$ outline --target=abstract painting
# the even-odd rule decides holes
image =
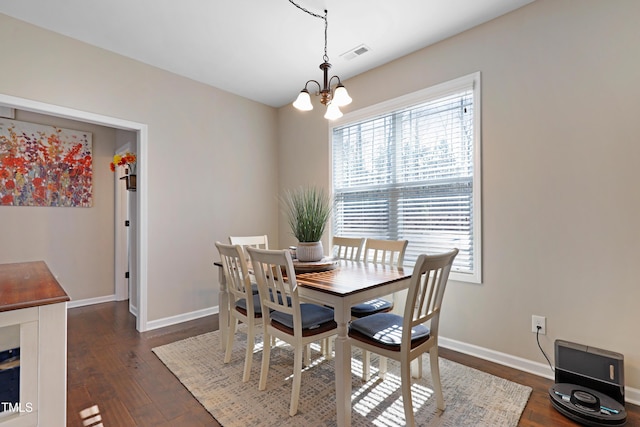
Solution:
[[[92,133],[0,118],[0,206],[7,206],[88,207],[92,207]]]

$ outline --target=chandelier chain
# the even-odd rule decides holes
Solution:
[[[312,12],[296,3],[292,0],[288,1],[299,9],[312,16],[324,20],[325,25],[324,46],[324,54],[323,58],[325,62],[329,61],[327,50],[327,44],[328,22],[327,15],[328,17],[328,12],[325,8],[324,12],[324,16]]]

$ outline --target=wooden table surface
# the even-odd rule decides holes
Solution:
[[[411,276],[412,269],[406,269],[383,265],[374,264],[356,261],[340,260],[339,268],[322,272],[296,273],[296,280],[299,286],[314,288],[323,292],[343,297],[360,292],[364,289],[372,289],[390,284],[398,281],[405,280]]]
[[[0,312],[52,304],[69,301],[69,297],[52,274],[44,261],[5,264],[0,264]]]

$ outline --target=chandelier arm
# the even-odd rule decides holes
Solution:
[[[342,84],[341,83],[341,82],[340,78],[336,75],[332,76],[329,80],[328,87],[331,87],[331,82],[334,80],[332,79],[337,79],[338,81],[338,85]]]
[[[318,87],[318,94],[322,89],[322,87],[319,82],[313,79],[306,81],[305,87],[304,85],[305,90],[307,90],[307,86],[312,82],[316,84]]]

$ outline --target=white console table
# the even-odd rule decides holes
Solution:
[[[0,413],[0,427],[29,426],[66,426],[67,328],[67,320],[66,305],[70,298],[59,284],[43,261],[8,264],[0,264],[0,332],[19,328],[20,358],[20,403]]]

